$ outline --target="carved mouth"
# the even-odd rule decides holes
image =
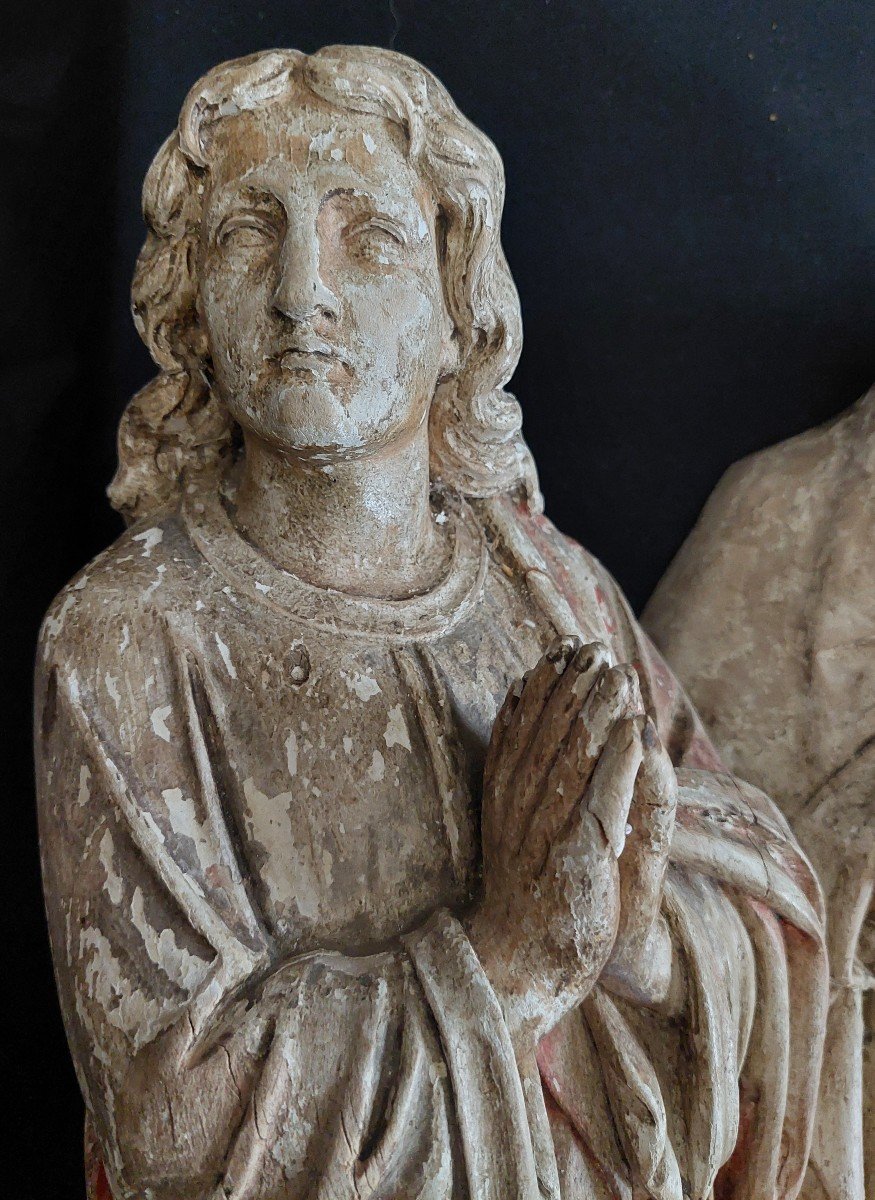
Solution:
[[[285,371],[310,370],[335,363],[339,363],[349,368],[349,363],[340,351],[326,343],[318,341],[313,341],[287,347],[272,358]]]

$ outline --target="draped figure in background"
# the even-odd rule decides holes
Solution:
[[[515,400],[503,390],[520,353],[520,306],[498,241],[504,182],[499,155],[422,66],[387,50],[334,46],[311,56],[278,50],[221,65],[196,84],[145,181],[148,234],[133,286],[135,319],[161,371],[124,414],[112,498],[131,528],[63,590],[45,620],[38,654],[36,728],[44,883],[62,1007],[87,1111],[91,1196],[147,1200],[613,1200],[795,1197],[806,1167],[821,1056],[827,981],[820,887],[786,823],[766,795],[727,773],[687,699],[602,567],[545,519]]]
[[[827,900],[831,976],[830,1009],[814,1151],[806,1195],[831,1200],[865,1200],[875,1186],[875,913],[872,902],[875,879],[875,503],[875,389],[870,389],[852,408],[832,422],[741,461],[728,471],[647,607],[642,620],[689,689],[727,763],[777,800],[818,872]]]

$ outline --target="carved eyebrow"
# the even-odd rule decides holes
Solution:
[[[276,194],[267,187],[257,187],[250,184],[245,185],[231,192],[230,197],[222,200],[232,206],[238,203],[248,204],[254,207],[259,206],[279,209],[283,208],[282,202]]]
[[[364,201],[375,209],[383,209],[378,200],[370,191],[353,187],[336,186],[330,189],[322,196],[319,206],[321,210],[328,202],[339,197],[355,201]]]
[[[279,198],[267,188],[257,187],[247,183],[242,186],[232,185],[219,192],[216,205],[208,215],[207,236],[216,237],[228,219],[243,211],[257,212],[274,220],[284,221],[286,217],[285,209]]]
[[[285,210],[281,200],[268,188],[254,187],[249,183],[241,187],[233,185],[222,189],[215,197],[216,203],[210,206],[210,228],[214,229],[229,215],[241,209],[252,209],[269,212],[273,216],[285,216]]]
[[[362,225],[370,221],[383,221],[397,228],[399,232],[406,234],[412,231],[413,227],[409,214],[392,211],[370,192],[348,187],[336,187],[327,191],[320,202],[320,210],[330,199],[340,196],[363,201],[367,204],[369,211],[356,216],[350,223],[350,227]]]

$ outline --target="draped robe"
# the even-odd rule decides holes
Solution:
[[[826,979],[819,886],[782,817],[763,794],[727,775],[678,684],[643,635],[612,579],[583,549],[509,499],[471,504],[448,495],[435,499],[454,551],[446,575],[429,593],[408,600],[376,601],[312,587],[270,563],[239,536],[220,497],[203,496],[133,527],[63,590],[45,620],[38,653],[36,714],[39,810],[47,907],[63,1013],[90,1124],[92,1195],[151,1200],[582,1200],[794,1196],[805,1166],[821,1051]],[[679,806],[662,906],[673,944],[672,1003],[622,998],[604,981],[540,1043],[536,1062],[516,1055],[500,1006],[459,918],[478,895],[480,778],[491,725],[509,684],[536,661],[565,623],[608,644],[616,660],[635,663],[647,706],[680,773]],[[513,542],[527,546],[537,567],[522,566]]]

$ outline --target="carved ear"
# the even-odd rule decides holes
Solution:
[[[205,369],[209,370],[211,366],[211,352],[204,313],[200,288],[197,286],[194,302],[194,318],[186,336],[186,341],[192,353]]]

